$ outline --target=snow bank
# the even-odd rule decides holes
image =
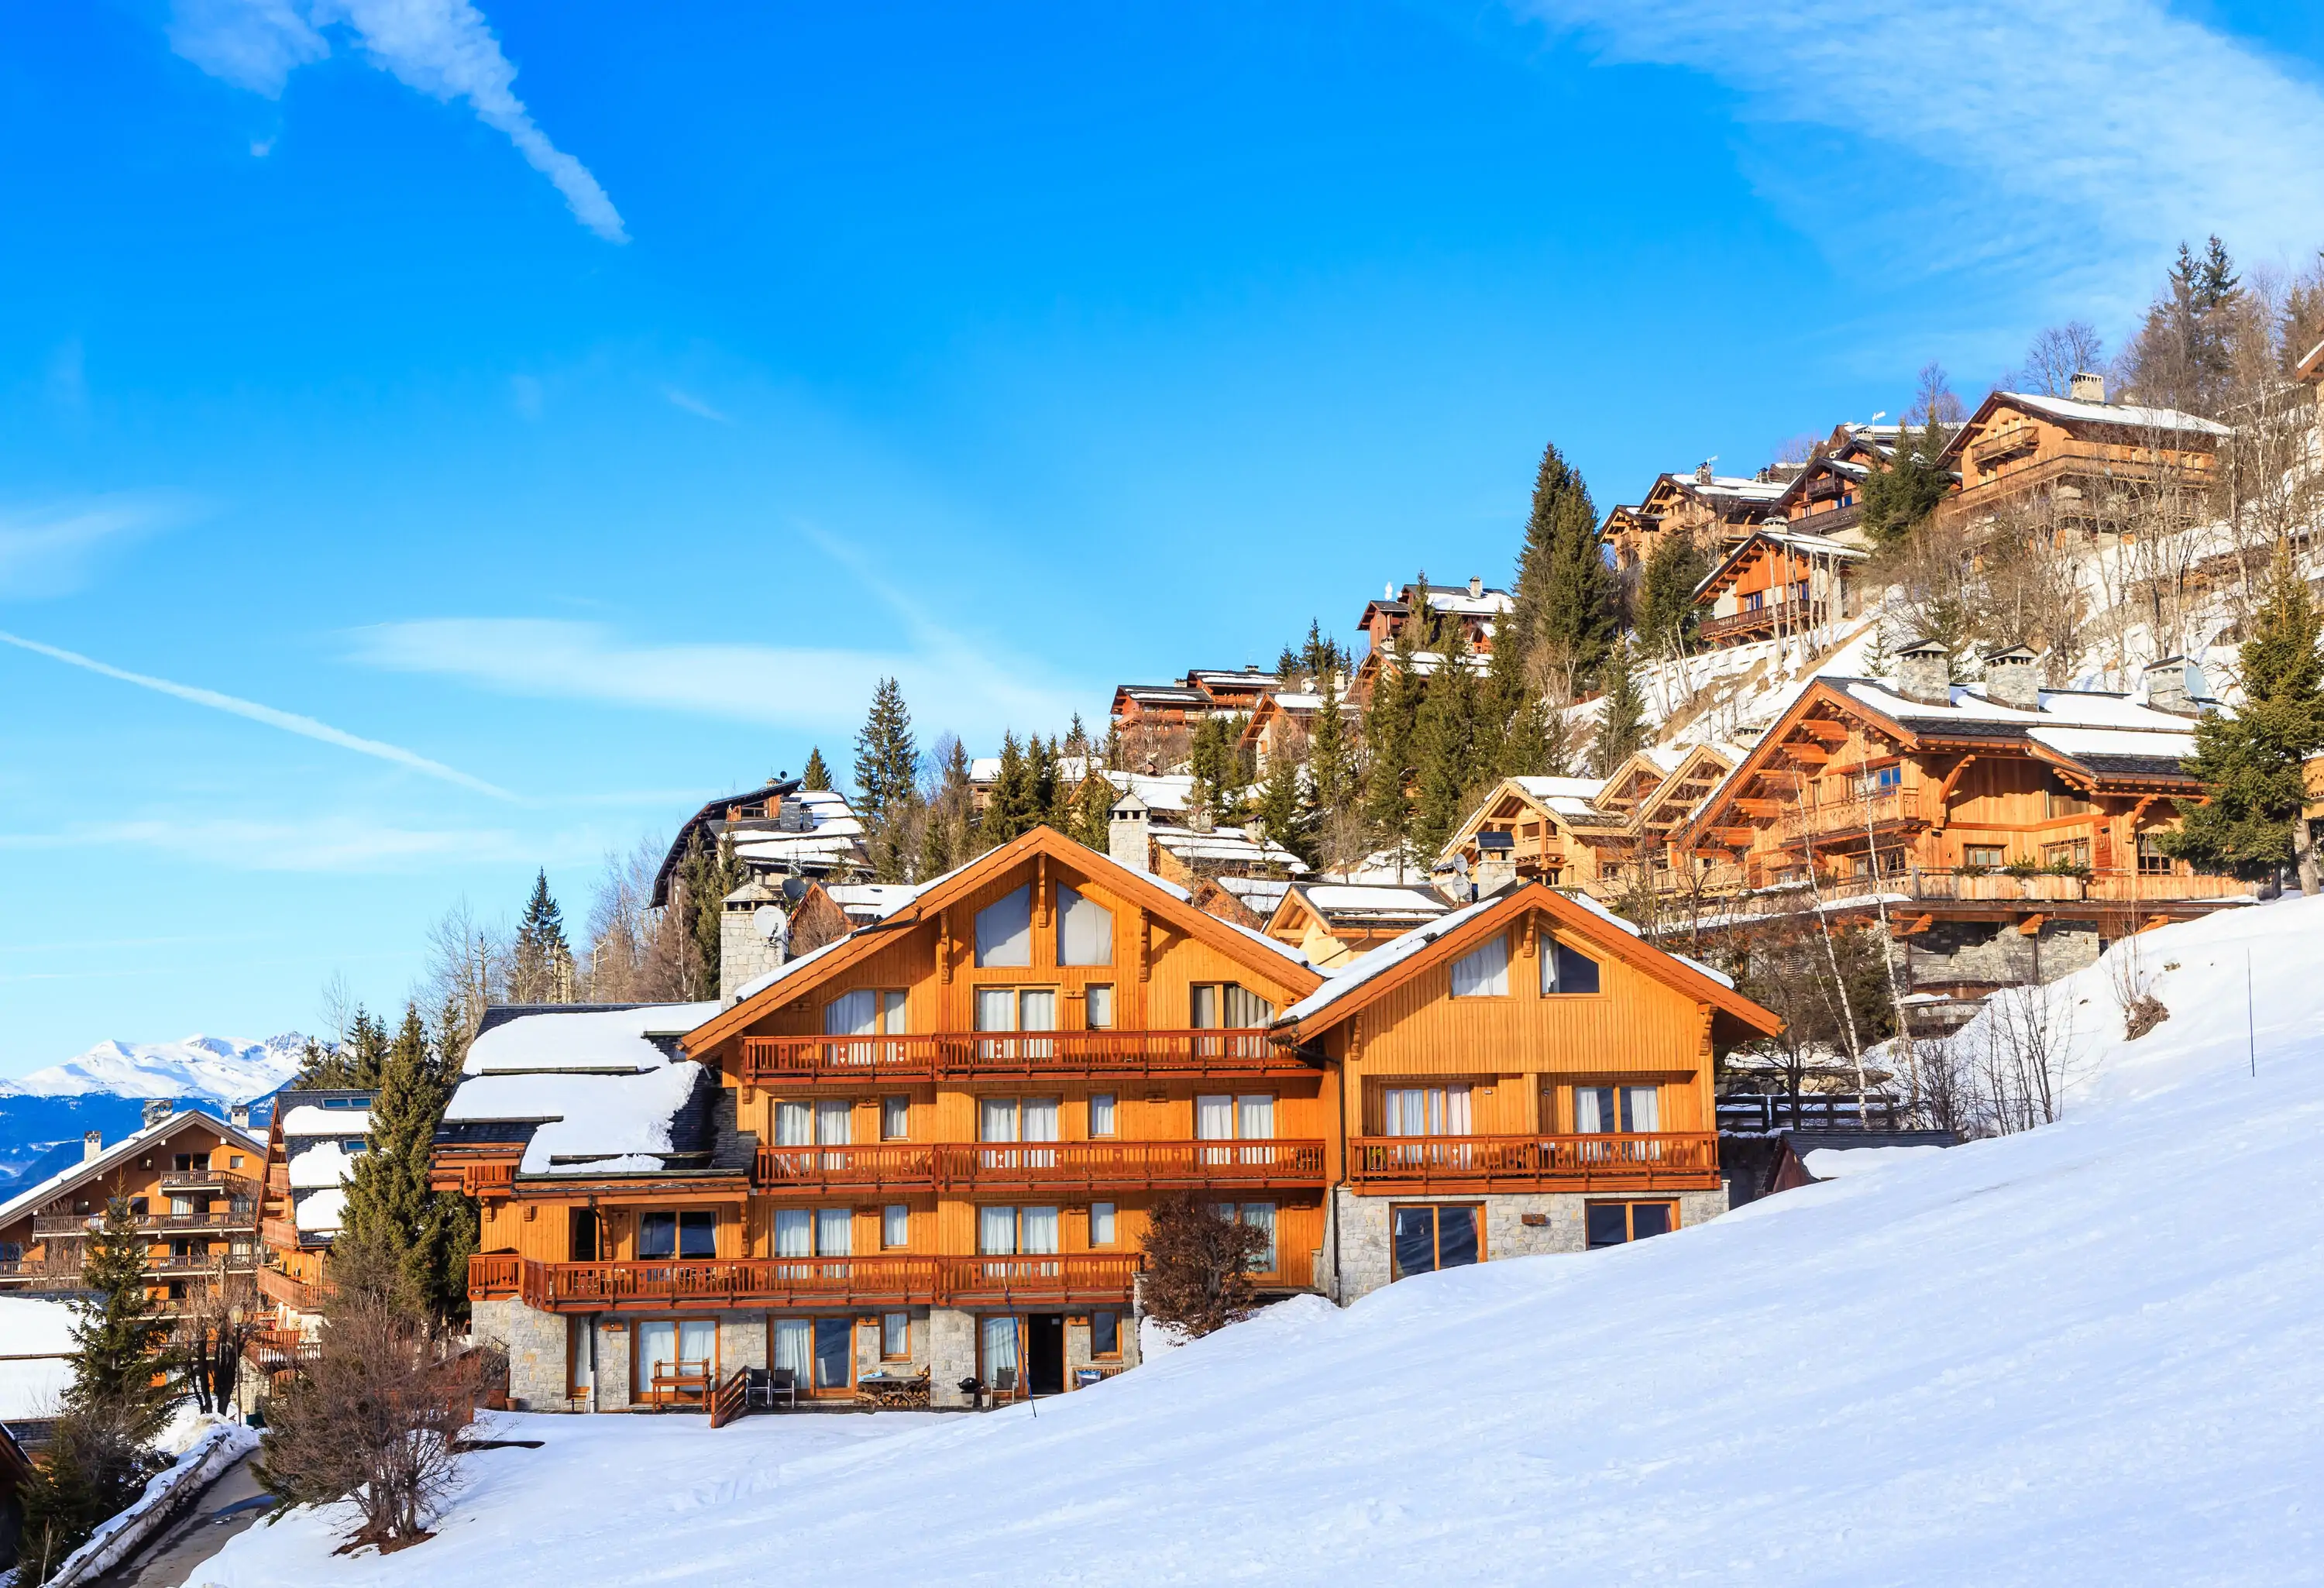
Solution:
[[[2073,1041],[2088,1075],[2059,1124],[1799,1189],[1671,1236],[1598,1254],[1505,1261],[1397,1283],[1343,1313],[1313,1300],[1286,1305],[1087,1391],[982,1417],[750,1419],[714,1434],[697,1418],[525,1418],[548,1449],[483,1454],[433,1541],[392,1556],[333,1557],[330,1518],[304,1514],[237,1537],[199,1577],[222,1588],[459,1583],[705,1588],[779,1574],[787,1585],[965,1583],[1669,1583],[2153,1588],[2324,1581],[2316,1491],[2324,1458],[2324,1264],[2315,1260],[2315,1212],[2324,1198],[2324,990],[2315,972],[2324,900],[2258,907],[2139,938],[2172,1020],[2126,1045],[2098,972],[2061,983],[2060,1000],[2089,999]],[[2248,1074],[2241,985],[2252,950],[2258,1076]]]
[[[1932,1143],[1889,1147],[1842,1149],[1821,1148],[1810,1150],[1801,1161],[1807,1173],[1819,1181],[1836,1179],[1873,1172],[1913,1159],[1934,1154],[1946,1149]]]
[[[50,1588],[72,1588],[93,1581],[133,1556],[144,1543],[170,1524],[184,1505],[236,1461],[260,1445],[257,1432],[237,1424],[214,1423],[182,1452],[171,1466],[150,1480],[139,1500],[99,1527],[89,1541],[70,1556],[50,1581]]]
[[[61,1357],[72,1348],[73,1308],[60,1302],[22,1297],[0,1297],[0,1357],[35,1359],[0,1361],[0,1422],[54,1416],[72,1377],[70,1362]]]

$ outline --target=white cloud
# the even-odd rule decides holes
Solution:
[[[1810,171],[1765,164],[1767,179],[1820,233],[1875,220],[1891,263],[1907,268],[2005,256],[2055,272],[2071,291],[2104,295],[2116,311],[2143,302],[2178,241],[2216,231],[2246,255],[2305,254],[2324,227],[2324,95],[2244,45],[2149,0],[2081,0],[1972,9],[1923,5],[1865,6],[1859,0],[1789,0],[1760,6],[1720,0],[1510,0],[1517,11],[1582,33],[1609,61],[1670,65],[1699,71],[1743,94],[1747,118],[1829,128],[1871,139],[1911,158],[1901,167],[1873,152],[1807,162]]]
[[[934,654],[903,649],[872,651],[787,647],[745,642],[634,643],[603,624],[561,620],[491,618],[421,620],[377,625],[353,632],[355,660],[380,669],[458,678],[511,695],[584,700],[793,727],[844,726],[859,720],[881,677],[897,677],[922,725],[972,733],[1009,725],[1047,733],[1064,722],[1074,706],[1063,695],[1029,682],[1002,661],[955,642]]]
[[[82,823],[48,834],[0,834],[0,850],[147,849],[190,862],[244,872],[381,872],[467,864],[554,863],[596,857],[604,845],[593,836],[582,839],[503,829],[411,829],[347,816],[318,814],[311,819],[284,822],[198,817],[144,816],[107,822]]]
[[[344,24],[374,63],[418,91],[447,102],[465,98],[483,123],[501,132],[561,192],[576,218],[608,242],[627,242],[624,223],[603,188],[582,162],[556,148],[512,90],[515,72],[482,14],[467,0],[175,0],[170,32],[173,49],[204,70],[257,93],[279,96],[292,69],[326,58],[331,47],[323,29]]]
[[[105,549],[167,525],[188,512],[184,505],[164,498],[121,496],[29,509],[0,509],[0,598],[44,596],[67,593],[84,583],[93,562]]]
[[[0,642],[103,676],[387,762],[501,799],[513,800],[516,797],[499,787],[396,745],[352,734],[305,716],[287,712],[208,689],[127,671],[73,651],[0,632]]]
[[[729,417],[702,400],[678,388],[665,385],[661,392],[668,402],[683,411],[722,424],[730,424],[733,422]]]

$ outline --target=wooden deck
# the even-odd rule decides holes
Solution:
[[[1060,1078],[1220,1078],[1312,1074],[1314,1068],[1286,1047],[1271,1042],[1263,1028],[1234,1029],[943,1034],[889,1037],[747,1037],[742,1039],[740,1079],[753,1085],[774,1086],[827,1084],[855,1085],[884,1080],[927,1082]]]
[[[540,1310],[565,1312],[936,1305],[1126,1305],[1140,1259],[1132,1254],[766,1258],[683,1261],[546,1262],[503,1253],[471,1258],[469,1285],[472,1299],[514,1296]]]
[[[1358,1138],[1350,1140],[1348,1181],[1359,1192],[1574,1192],[1707,1189],[1718,1186],[1718,1136],[1714,1133],[1626,1134]]]
[[[817,1196],[840,1192],[1163,1189],[1210,1187],[1323,1189],[1325,1144],[1317,1139],[1222,1141],[1184,1140],[789,1147],[761,1147],[757,1154],[752,1189],[762,1194]]]

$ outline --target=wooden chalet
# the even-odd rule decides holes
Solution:
[[[277,1094],[263,1154],[262,1237],[264,1260],[256,1276],[258,1291],[272,1310],[267,1324],[249,1353],[266,1373],[292,1366],[300,1343],[312,1338],[320,1324],[329,1248],[342,1227],[346,1191],[356,1161],[369,1148],[370,1108],[374,1094],[367,1090],[302,1089]]]
[[[1944,457],[1959,475],[1960,485],[1939,507],[1940,522],[1975,525],[2008,508],[2042,512],[2054,526],[2084,532],[2125,533],[2134,529],[2133,503],[2163,492],[2184,495],[2183,514],[2196,513],[2214,470],[2216,453],[2229,427],[2178,411],[2108,403],[2100,376],[2077,375],[2071,398],[2001,392],[1991,393],[1950,442]]]
[[[679,826],[657,871],[650,902],[657,909],[668,903],[678,869],[688,850],[696,845],[713,852],[731,824],[766,822],[771,813],[779,818],[783,801],[799,791],[799,780],[785,779],[707,802]]]
[[[89,1234],[103,1223],[111,1200],[124,1200],[145,1246],[147,1296],[163,1307],[251,1275],[258,1265],[258,1175],[263,1146],[244,1130],[198,1112],[180,1112],[171,1099],[148,1103],[144,1126],[108,1149],[91,1131],[80,1160],[0,1204],[0,1292],[78,1292]]]
[[[1291,883],[1263,928],[1268,935],[1296,950],[1319,970],[1333,971],[1371,949],[1448,914],[1454,906],[1433,887],[1419,885],[1317,882]]]
[[[1826,536],[1860,549],[1869,549],[1869,540],[1860,527],[1864,485],[1873,472],[1886,466],[1909,427],[1895,424],[1843,422],[1813,448],[1811,457],[1787,483],[1775,503],[1770,516],[1782,518],[1795,531]]]
[[[2062,974],[2092,962],[2104,943],[2144,927],[2246,902],[2251,885],[2201,872],[2163,854],[2156,840],[2179,821],[2175,800],[2200,795],[2181,762],[2191,752],[2200,679],[2182,659],[2150,669],[2144,701],[2117,694],[2041,688],[2034,654],[2021,647],[1986,658],[1983,685],[1951,686],[1944,646],[1923,642],[1900,651],[1896,680],[1816,678],[1702,807],[1679,838],[1683,846],[1731,871],[1748,897],[1729,906],[1730,919],[1820,909],[1827,919],[1871,919],[1885,910],[1912,988],[1967,993]]]
[[[1515,610],[1514,597],[1508,590],[1485,586],[1481,578],[1473,577],[1463,586],[1423,585],[1416,582],[1385,587],[1383,596],[1369,603],[1357,619],[1357,627],[1376,656],[1388,651],[1423,602],[1434,621],[1460,623],[1471,652],[1489,656],[1498,623]]]
[[[1458,862],[1480,892],[1489,892],[1511,877],[1595,892],[1616,887],[1623,866],[1637,860],[1634,838],[1626,817],[1598,804],[1608,782],[1600,779],[1523,776],[1504,779],[1489,791],[1443,849],[1440,864]]]
[[[1279,755],[1287,754],[1303,761],[1315,719],[1323,704],[1323,695],[1314,690],[1277,689],[1264,695],[1244,725],[1238,745],[1251,754],[1262,771]],[[1343,726],[1351,738],[1360,733],[1361,707],[1349,696],[1349,679],[1340,679],[1340,711]]]
[[[1718,1054],[1729,1046],[1777,1033],[1782,1022],[1707,969],[1654,947],[1607,912],[1538,884],[1521,884],[1415,929],[1350,964],[1280,1017],[1275,1035],[1323,1068],[1333,1116],[1345,1122],[1330,1142],[1332,1294],[1345,1302],[1408,1275],[1489,1260],[1618,1244],[1714,1217],[1729,1205],[1720,1174],[1712,1081]]]
[[[1702,614],[1698,637],[1711,648],[1792,637],[1836,637],[1839,625],[1854,617],[1861,600],[1855,568],[1868,553],[1824,536],[1777,527],[1773,522],[1733,546],[1696,587],[1694,601]]]
[[[1718,476],[1707,462],[1689,474],[1660,474],[1637,506],[1615,508],[1599,531],[1601,541],[1612,549],[1618,572],[1630,577],[1644,567],[1659,538],[1673,532],[1685,534],[1715,553],[1746,536],[1771,512],[1788,483],[1766,470],[1757,477]]]
[[[1326,1184],[1321,1071],[1266,1035],[1275,1012],[1315,988],[1321,976],[1293,951],[1198,910],[1180,891],[1040,828],[926,886],[894,912],[738,989],[731,1004],[523,1016],[479,1035],[437,1140],[435,1178],[481,1197],[484,1250],[470,1270],[478,1327],[509,1344],[514,1397],[539,1409],[701,1403],[745,1366],[788,1370],[806,1398],[897,1392],[940,1406],[964,1404],[964,1378],[1008,1396],[1065,1390],[1138,1362],[1131,1311],[1139,1233],[1154,1196],[1198,1189],[1268,1234],[1265,1285],[1280,1292],[1315,1288]]]

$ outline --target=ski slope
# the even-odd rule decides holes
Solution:
[[[2324,1582],[2324,1274],[2316,1230],[2324,1205],[2324,900],[2290,900],[2148,934],[2135,942],[2172,1018],[2126,1046],[2104,967],[2056,984],[2082,1067],[2061,1122],[1774,1197],[1714,1223],[1612,1252],[1499,1262],[1397,1284],[1342,1313],[1317,1300],[1286,1305],[1093,1390],[984,1417],[758,1417],[713,1435],[697,1417],[511,1417],[506,1431],[547,1445],[478,1454],[436,1538],[392,1556],[332,1556],[335,1517],[306,1511],[239,1537],[197,1577],[218,1586],[462,1583],[528,1584],[1316,1583],[1868,1584],[2278,1584]],[[2250,950],[2256,1077],[2246,1048],[2246,950]]]

